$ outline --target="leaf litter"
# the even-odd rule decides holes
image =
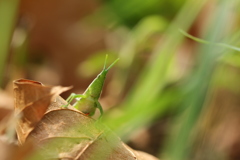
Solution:
[[[39,82],[25,79],[14,80],[14,95],[15,117],[16,121],[15,122],[18,144],[3,143],[5,148],[9,147],[9,153],[4,155],[10,160],[15,159],[39,160],[42,159],[58,159],[91,160],[156,160],[158,159],[146,153],[139,151],[135,151],[122,142],[118,136],[113,133],[110,129],[99,121],[92,118],[79,111],[74,109],[71,105],[67,108],[63,108],[62,106],[68,103],[58,95],[72,87],[50,86],[46,86]],[[2,147],[2,143],[0,139],[0,144]],[[1,160],[3,157],[1,154],[0,156]]]

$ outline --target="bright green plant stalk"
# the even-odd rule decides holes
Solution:
[[[138,103],[140,98],[147,97],[149,92],[153,93],[152,94],[152,98],[158,94],[162,89],[167,82],[168,84],[169,76],[173,70],[171,70],[173,66],[171,66],[173,60],[175,56],[176,51],[181,44],[184,37],[178,33],[177,27],[182,27],[187,30],[191,25],[194,20],[198,14],[201,8],[205,4],[205,0],[201,1],[188,1],[184,6],[173,22],[172,22],[164,35],[164,41],[161,40],[154,50],[153,54],[149,62],[143,72],[138,79],[133,89],[134,93],[130,93],[129,103]]]
[[[238,47],[223,43],[213,42],[207,41],[203,39],[198,38],[189,34],[182,30],[179,31],[187,37],[189,37],[189,38],[194,40],[200,43],[202,43],[216,46],[225,48],[233,50],[240,52],[240,48]]]
[[[0,87],[2,87],[3,83],[4,72],[6,61],[7,56],[9,51],[9,45],[11,40],[13,29],[15,22],[18,6],[19,0],[0,0],[0,23],[1,21],[0,28]]]
[[[205,3],[207,1],[203,0],[193,1],[189,0],[184,6],[176,18],[171,24],[164,35],[164,41],[161,40],[154,50],[154,52],[149,62],[146,66],[136,82],[131,92],[127,96],[127,100],[123,103],[124,109],[123,108],[124,115],[121,117],[114,117],[110,119],[106,119],[106,123],[118,132],[122,137],[127,139],[128,135],[132,131],[136,129],[131,126],[138,128],[145,125],[157,115],[162,114],[166,109],[167,102],[171,103],[170,99],[163,103],[158,101],[162,100],[161,97],[165,97],[163,91],[164,87],[171,81],[171,75],[174,70],[172,63],[175,57],[176,50],[181,44],[184,36],[178,32],[178,28],[184,28],[184,30],[188,30],[194,20]],[[129,130],[127,128],[133,128]]]

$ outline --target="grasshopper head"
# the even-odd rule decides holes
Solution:
[[[98,76],[98,78],[102,80],[103,81],[104,81],[108,72],[115,64],[119,59],[119,58],[114,61],[110,66],[106,68],[106,66],[108,55],[106,55],[106,56],[103,69],[102,71]]]
[[[98,75],[89,86],[85,92],[87,94],[96,99],[98,99],[100,97],[102,90],[105,79],[107,74],[109,70],[119,59],[117,59],[107,68],[106,69],[106,64],[108,56],[106,54],[105,64],[104,62],[104,67],[100,74],[98,74]]]

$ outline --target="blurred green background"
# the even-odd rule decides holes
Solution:
[[[105,110],[104,121],[111,128],[127,143],[135,149],[142,150],[166,160],[210,160],[214,159],[223,160],[234,160],[240,159],[240,76],[240,56],[238,51],[215,44],[220,43],[239,47],[239,0],[233,0],[151,0],[147,1],[135,0],[124,1],[120,0],[98,0],[83,1],[71,0],[67,1],[61,0],[34,0],[0,0],[0,83],[2,90],[9,92],[12,81],[19,78],[27,78],[51,85],[75,86],[72,90],[61,95],[65,98],[72,92],[82,93],[95,76],[99,73],[103,66],[105,55],[109,55],[109,64],[119,57],[121,59],[108,75],[100,102],[101,102]],[[182,30],[192,35],[210,42],[203,44],[188,38],[178,30]]]

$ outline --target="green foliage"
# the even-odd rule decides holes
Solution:
[[[123,140],[128,141],[133,133],[137,130],[145,126],[149,126],[156,119],[170,111],[175,113],[171,125],[171,134],[166,143],[164,150],[160,154],[166,155],[160,159],[179,160],[191,159],[190,156],[193,152],[194,129],[200,121],[199,118],[210,102],[213,87],[223,87],[235,92],[239,92],[239,87],[237,87],[239,76],[232,72],[228,72],[223,65],[229,65],[239,69],[240,65],[239,52],[239,38],[240,34],[238,20],[239,2],[234,0],[219,0],[215,2],[204,0],[184,0],[170,1],[152,0],[146,1],[132,0],[128,1],[116,0],[105,0],[102,6],[93,14],[85,19],[108,28],[112,34],[119,36],[121,40],[115,42],[120,46],[119,50],[100,51],[81,64],[76,70],[81,75],[88,77],[96,75],[102,68],[105,54],[109,54],[109,63],[118,57],[121,59],[116,65],[113,75],[113,81],[115,85],[111,89],[121,97],[127,89],[127,92],[122,103],[117,107],[120,111],[116,109],[104,114],[103,121],[115,131]],[[2,25],[0,25],[0,76],[0,82],[3,78],[3,72],[13,28],[15,15],[17,6],[17,0],[4,0],[0,2],[0,20]],[[182,73],[178,61],[179,57],[178,53],[180,49],[186,42],[188,38],[193,39],[197,45],[196,50],[193,51],[197,57],[192,59],[194,66],[189,69],[187,73]],[[196,21],[202,26],[199,38],[187,33]],[[208,16],[198,20],[199,13],[207,6],[213,4],[215,5]],[[139,57],[143,56],[142,51],[147,58],[146,63],[140,62]],[[133,73],[137,73],[137,78],[129,85],[131,77]],[[152,42],[151,39],[155,35],[159,35],[157,41]],[[226,75],[228,76],[222,76],[223,71]]]
[[[142,17],[148,16],[154,14],[158,14],[168,18],[168,19],[172,19],[175,15],[179,9],[184,4],[185,0],[170,1],[166,0],[150,0],[146,1],[132,0],[127,1],[117,0],[106,0],[107,8],[109,11],[114,13],[119,19],[120,24],[124,24],[130,27],[134,27],[137,22],[142,19]]]
[[[1,0],[0,3],[0,23],[1,21],[0,30],[0,71],[0,86],[2,87],[3,80],[5,72],[5,67],[10,44],[14,26],[15,22],[16,15],[17,11],[18,4],[18,0]]]
[[[211,91],[212,78],[220,58],[225,55],[233,53],[228,48],[239,51],[238,47],[234,47],[236,45],[236,35],[231,30],[231,26],[226,27],[232,9],[237,1],[218,1],[216,9],[212,11],[212,16],[207,17],[210,22],[207,27],[205,32],[207,36],[204,36],[205,42],[218,42],[223,39],[222,43],[209,43],[205,45],[199,44],[197,54],[196,67],[192,69],[189,75],[178,79],[183,75],[179,75],[178,67],[175,62],[177,49],[184,41],[184,35],[177,31],[179,29],[188,30],[196,18],[206,1],[198,1],[189,1],[183,6],[181,11],[177,15],[174,21],[171,22],[168,28],[164,33],[164,39],[159,42],[153,50],[149,60],[122,105],[123,114],[118,117],[110,116],[105,118],[106,123],[119,133],[123,139],[127,140],[132,132],[138,128],[148,124],[156,118],[164,114],[168,110],[172,110],[171,106],[176,106],[182,110],[181,114],[172,122],[178,125],[178,129],[172,129],[172,135],[167,143],[165,150],[166,154],[166,159],[177,160],[187,159],[192,151],[191,149],[193,137],[191,137],[194,127],[197,123],[204,107],[208,102],[210,89]],[[129,50],[131,54],[130,59],[136,50],[136,39],[131,40],[132,44]],[[149,26],[159,24],[155,18],[156,23],[149,22]],[[144,36],[147,29],[142,31]],[[237,59],[232,62],[236,63]],[[132,30],[133,34],[136,31]],[[177,83],[179,85],[173,85]]]

